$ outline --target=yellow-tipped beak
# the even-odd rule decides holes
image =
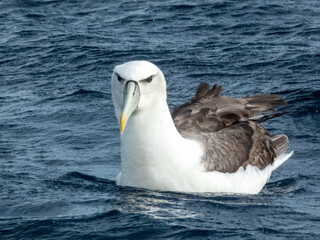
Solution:
[[[120,131],[122,135],[127,121],[126,119],[126,115],[123,113],[120,120]]]

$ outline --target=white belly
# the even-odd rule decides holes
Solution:
[[[155,190],[167,191],[190,192],[209,192],[232,193],[255,194],[259,193],[268,180],[273,170],[290,157],[293,153],[292,152],[288,154],[283,154],[276,159],[273,165],[270,165],[261,171],[256,167],[249,165],[246,169],[240,168],[237,172],[233,173],[207,172],[203,171],[199,165],[189,165],[186,167],[169,168],[164,166],[156,168],[151,167],[143,168],[132,168],[130,172],[126,171],[119,173],[117,180],[117,185],[138,187]]]

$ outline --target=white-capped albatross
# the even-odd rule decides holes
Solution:
[[[138,187],[156,190],[188,192],[218,192],[255,194],[260,192],[274,170],[290,157],[292,153],[284,153],[289,145],[288,137],[282,134],[271,137],[269,133],[261,126],[259,122],[282,114],[275,113],[266,115],[267,112],[273,111],[276,106],[286,103],[274,95],[264,95],[241,98],[233,98],[220,95],[221,86],[215,85],[210,89],[207,83],[200,84],[194,97],[188,102],[170,111],[166,101],[166,82],[163,74],[158,67],[148,61],[131,61],[115,67],[111,79],[112,95],[116,116],[120,124],[121,138],[121,171],[117,178],[117,185]]]

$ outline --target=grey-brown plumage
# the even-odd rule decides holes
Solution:
[[[181,135],[186,138],[198,140],[203,145],[205,152],[202,162],[207,171],[236,172],[241,166],[245,167],[249,164],[262,169],[273,163],[274,159],[288,148],[289,144],[288,137],[282,134],[272,137],[262,126],[260,122],[284,114],[278,113],[267,114],[273,111],[276,106],[282,105],[286,105],[285,101],[274,95],[263,95],[241,98],[238,99],[224,96],[220,96],[221,86],[215,84],[211,89],[207,83],[200,83],[195,95],[191,101],[173,109],[172,117],[176,127]]]

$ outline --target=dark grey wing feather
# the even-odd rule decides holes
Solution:
[[[203,164],[208,171],[233,172],[237,171],[241,166],[245,168],[249,164],[256,166],[261,169],[272,163],[275,157],[275,152],[270,136],[264,128],[259,124],[252,121],[247,122],[242,122],[223,129],[217,132],[208,134],[204,141],[200,141],[206,146],[206,154],[203,160]]]
[[[196,132],[202,129],[208,131],[214,132],[238,122],[243,121],[264,119],[268,116],[267,113],[273,111],[276,106],[282,105],[286,105],[285,101],[274,95],[269,94],[242,98],[239,99],[225,96],[220,96],[221,86],[216,84],[210,89],[208,83],[200,83],[195,96],[188,102],[180,106],[174,108],[172,112],[172,117],[177,128],[181,134],[186,131],[194,131]]]
[[[287,104],[275,95],[264,95],[249,97],[238,99],[224,96],[220,96],[221,86],[215,85],[210,89],[208,83],[201,83],[191,101],[173,109],[172,117],[176,127],[183,137],[191,139],[195,139],[202,143],[205,150],[205,155],[203,158],[203,165],[207,171],[234,172],[238,170],[241,166],[245,167],[249,164],[256,166],[262,169],[269,165],[279,153],[285,151],[288,146],[288,139],[283,137],[272,139],[269,134],[258,122],[280,115],[279,113],[266,115],[267,112],[274,111],[275,106]],[[258,121],[251,121],[254,119]]]

